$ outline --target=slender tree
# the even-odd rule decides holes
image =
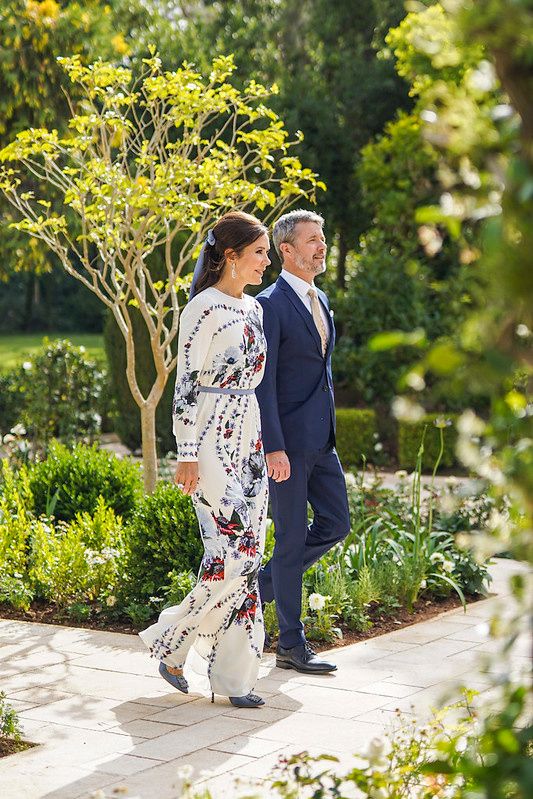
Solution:
[[[157,476],[155,412],[167,381],[177,362],[170,349],[178,331],[180,274],[184,266],[198,252],[211,219],[230,209],[259,209],[265,221],[282,212],[298,196],[314,201],[316,188],[326,188],[288,150],[292,144],[280,118],[265,103],[269,91],[253,81],[240,91],[229,80],[235,68],[232,57],[215,57],[208,79],[187,64],[174,72],[164,72],[156,52],[144,60],[145,72],[134,81],[130,70],[101,61],[85,67],[78,56],[61,59],[65,72],[84,97],[77,107],[73,105],[67,132],[44,128],[26,130],[0,152],[0,188],[22,218],[12,226],[45,242],[69,274],[85,285],[111,310],[126,342],[128,385],[140,409],[145,489],[153,490]],[[138,308],[148,333],[155,372],[153,384],[145,395],[138,385],[131,308]],[[150,256],[157,250],[164,251],[165,279],[154,279],[149,266]],[[24,184],[36,182],[49,189],[40,196]]]

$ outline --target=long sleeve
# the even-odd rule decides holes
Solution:
[[[197,299],[191,301],[181,313],[178,343],[178,357],[175,389],[172,408],[173,420],[173,428],[177,444],[177,457],[179,461],[196,461],[198,457],[198,430],[197,426],[198,404],[198,389],[199,379],[205,364],[211,343],[217,328],[215,309],[204,302],[200,294]]]
[[[256,390],[256,394],[260,408],[264,448],[266,453],[285,450],[285,443],[279,414],[277,392],[277,378],[278,356],[280,337],[280,322],[276,313],[266,297],[257,297],[263,309],[263,327],[267,345],[267,354],[264,375],[262,380]]]

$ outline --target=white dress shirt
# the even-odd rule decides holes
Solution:
[[[308,282],[282,268],[280,275],[290,286],[295,292],[311,315],[312,313],[311,300],[307,293],[310,287],[316,289],[314,282],[310,284]],[[320,310],[326,331],[330,334],[330,329],[329,322],[325,308],[319,298]]]

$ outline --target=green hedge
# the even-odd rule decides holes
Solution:
[[[53,513],[56,519],[71,521],[80,512],[94,513],[97,507],[99,496],[103,498],[107,507],[112,508],[115,513],[126,519],[132,514],[137,502],[142,495],[142,483],[140,468],[129,459],[120,460],[115,455],[99,449],[95,444],[91,447],[80,444],[70,449],[56,442],[52,442],[46,459],[32,466],[30,473],[30,486],[34,499],[36,515]]]
[[[453,423],[444,428],[444,453],[439,467],[449,468],[456,465],[455,447],[457,438],[456,424],[458,414],[444,414],[432,413],[426,415],[417,423],[398,422],[398,461],[401,468],[411,469],[415,467],[419,448],[425,427],[427,428],[424,443],[424,451],[422,463],[423,470],[427,472],[432,470],[438,456],[440,445],[440,432],[434,423],[436,419],[444,417]]]
[[[344,468],[361,466],[361,458],[363,454],[371,463],[376,441],[377,427],[376,413],[372,410],[364,409],[339,408],[336,413],[337,423],[336,446],[339,457]]]
[[[153,493],[142,498],[126,528],[126,535],[129,551],[126,570],[127,582],[124,588],[129,597],[134,597],[138,601],[145,601],[154,595],[162,596],[162,588],[169,583],[169,572],[197,572],[203,552],[203,548],[195,512],[190,498],[182,493],[172,483],[160,482]]]

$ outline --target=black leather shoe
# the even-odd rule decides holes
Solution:
[[[305,673],[326,673],[337,670],[337,666],[330,662],[320,659],[311,647],[308,642],[302,644],[291,648],[284,648],[278,645],[276,657],[276,666],[283,669],[293,669]]]

